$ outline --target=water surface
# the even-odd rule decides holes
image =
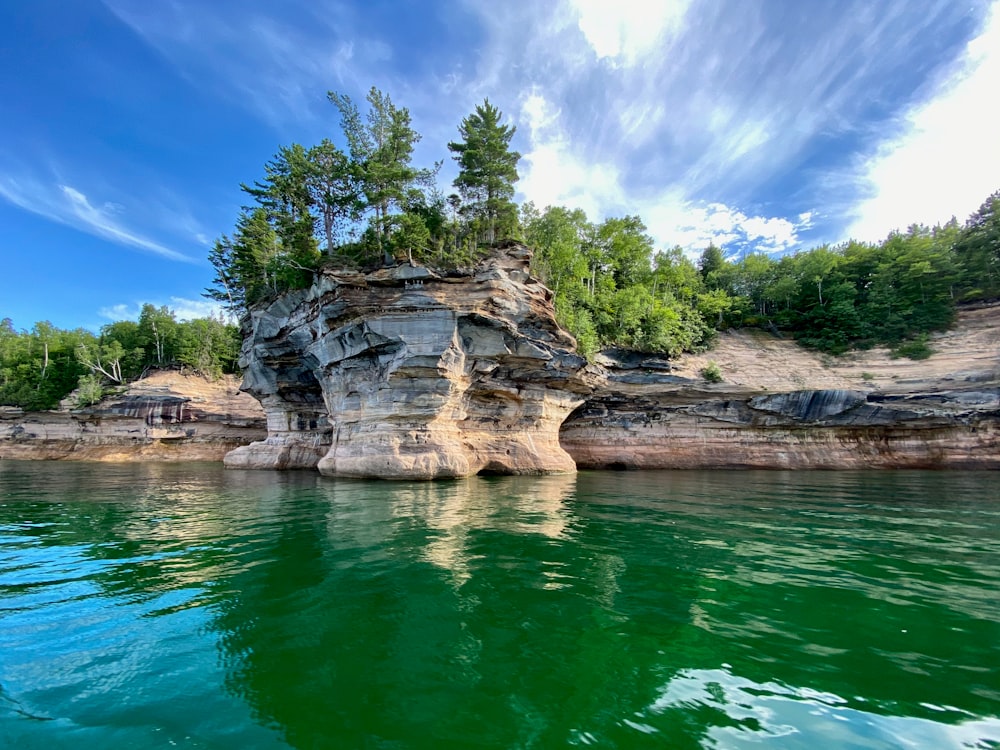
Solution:
[[[536,478],[492,477],[420,484],[336,481],[310,473],[226,472],[216,465],[99,465],[0,461],[0,746],[23,748],[448,748],[998,748],[1000,743],[1000,491],[993,474],[932,473],[634,472]]]

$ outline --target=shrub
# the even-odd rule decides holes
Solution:
[[[916,339],[901,343],[892,352],[892,357],[897,358],[904,357],[913,360],[921,360],[929,358],[934,352],[932,348],[928,344],[926,336],[922,336]]]
[[[76,405],[81,408],[92,405],[100,401],[103,395],[103,389],[100,377],[95,374],[90,374],[80,377],[77,392]]]
[[[711,360],[699,371],[704,380],[710,383],[718,383],[723,382],[723,377],[720,369],[717,363]]]

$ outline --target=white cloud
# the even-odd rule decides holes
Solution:
[[[796,222],[780,217],[753,216],[721,203],[703,203],[689,198],[680,186],[670,185],[639,195],[631,194],[624,184],[621,172],[614,163],[582,155],[571,141],[562,122],[562,113],[538,91],[534,90],[527,95],[521,105],[521,113],[531,147],[523,156],[519,192],[539,208],[558,205],[583,209],[592,221],[614,216],[638,214],[645,222],[651,235],[661,249],[679,245],[693,255],[701,252],[710,242],[720,246],[741,242],[765,251],[780,251],[790,249],[798,243],[798,230],[811,226],[811,213],[803,213]]]
[[[0,197],[18,207],[53,221],[113,242],[117,244],[144,250],[174,261],[195,262],[192,258],[169,248],[134,231],[123,224],[121,218],[125,212],[124,207],[117,203],[109,201],[103,203],[100,207],[93,205],[88,197],[80,190],[70,185],[45,183],[29,178],[0,175]]]
[[[578,26],[599,59],[607,58],[617,63],[633,65],[642,58],[655,51],[662,52],[663,37],[680,26],[690,2],[683,0],[659,0],[653,3],[646,0],[618,0],[611,2],[604,0],[571,0],[571,5],[579,15]]]
[[[996,117],[997,95],[1000,90],[1000,2],[994,2],[988,20],[979,36],[969,42],[954,76],[942,84],[936,96],[912,109],[906,116],[908,126],[904,135],[883,145],[864,173],[863,182],[873,195],[856,208],[857,217],[846,233],[849,237],[871,241],[882,239],[892,230],[902,229],[915,222],[930,224],[947,222],[953,215],[962,221],[977,208],[987,196],[1000,187],[1000,142]]]
[[[164,305],[173,311],[177,320],[184,321],[200,318],[222,318],[228,322],[234,322],[231,316],[217,303],[206,300],[194,300],[181,297],[170,296],[167,302],[144,300],[131,303],[121,303],[100,308],[97,312],[99,316],[111,321],[130,320],[137,321],[144,304],[150,304],[158,308]]]

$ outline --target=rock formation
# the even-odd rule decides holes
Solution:
[[[80,409],[73,408],[70,400],[58,411],[26,413],[17,408],[0,407],[0,459],[56,459],[122,461],[144,460],[157,461],[217,461],[234,448],[266,435],[263,413],[259,404],[251,397],[238,391],[238,382],[230,375],[213,381],[177,371],[158,371],[92,406]]]
[[[335,476],[425,479],[479,473],[547,473],[586,468],[737,468],[1000,467],[1000,375],[996,308],[981,314],[964,312],[966,327],[937,337],[935,361],[890,360],[887,352],[865,353],[834,361],[762,333],[727,334],[709,356],[718,357],[728,382],[708,384],[696,373],[707,357],[685,357],[676,361],[624,351],[605,351],[592,366],[574,354],[573,340],[555,323],[550,292],[528,275],[529,250],[517,245],[497,252],[473,270],[444,277],[424,267],[405,264],[368,273],[325,272],[311,288],[287,295],[252,315],[242,354],[246,390],[261,400],[267,415],[268,439],[235,450],[224,459],[231,468],[314,468]]]
[[[721,335],[718,348],[704,355],[685,357],[664,367],[662,360],[645,361],[642,357],[603,356],[604,374],[588,401],[571,415],[562,428],[561,442],[581,468],[823,468],[1000,468],[1000,306],[962,311],[957,328],[937,336],[931,343],[937,353],[928,361],[894,360],[886,350],[855,353],[839,358],[821,356],[759,331]],[[721,367],[727,382],[710,385],[696,375],[711,357]]]
[[[0,407],[0,458],[61,458],[107,460],[219,460],[235,468],[310,468],[335,476],[424,479],[486,473],[532,474],[568,472],[580,468],[1000,468],[1000,305],[962,310],[956,328],[932,338],[933,357],[923,362],[892,358],[887,350],[857,352],[834,359],[757,330],[723,333],[713,351],[673,359],[617,350],[602,352],[591,365],[574,353],[574,340],[555,323],[550,291],[528,275],[529,250],[514,245],[497,251],[475,268],[445,275],[408,263],[368,273],[325,270],[310,289],[290,293],[250,315],[241,357],[245,372],[242,395],[231,381],[211,382],[178,373],[158,373],[94,407],[30,414]],[[712,359],[721,369],[725,382],[708,384],[698,373]]]
[[[528,274],[529,250],[515,246],[500,250],[468,272],[442,276],[425,267],[406,264],[369,273],[324,272],[309,289],[287,294],[266,308],[253,311],[240,360],[245,371],[243,388],[259,399],[267,415],[268,439],[232,451],[225,459],[226,467],[257,468],[317,467],[321,473],[337,476],[424,479],[485,473],[530,474],[574,471],[574,461],[559,444],[559,427],[590,390],[583,373],[587,361],[574,353],[574,340],[556,325],[550,292]]]

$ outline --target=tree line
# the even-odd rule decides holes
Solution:
[[[326,264],[368,267],[409,259],[446,269],[471,265],[498,241],[520,240],[534,248],[533,271],[553,290],[558,320],[577,337],[580,350],[589,355],[603,347],[618,346],[673,354],[705,348],[720,328],[757,326],[796,337],[804,345],[831,352],[883,344],[915,356],[927,353],[926,334],[950,326],[959,302],[1000,297],[1000,192],[992,194],[963,226],[954,219],[941,227],[914,225],[877,243],[849,242],[776,257],[756,252],[732,261],[711,244],[695,262],[680,248],[656,249],[640,216],[613,217],[594,224],[580,209],[514,204],[519,154],[510,148],[515,129],[487,99],[458,125],[459,139],[446,145],[458,167],[453,193],[445,195],[436,182],[442,161],[422,168],[412,165],[413,148],[421,137],[412,127],[409,112],[373,86],[363,113],[348,96],[329,91],[328,98],[339,114],[343,150],[327,139],[309,148],[296,144],[284,147],[265,165],[263,179],[241,187],[252,200],[240,213],[233,232],[218,239],[209,257],[217,274],[207,294],[241,317],[255,304],[311,283],[314,272]]]
[[[18,406],[28,410],[53,409],[75,389],[79,389],[77,406],[86,406],[99,400],[109,388],[122,385],[138,377],[149,368],[180,366],[212,377],[236,372],[241,340],[239,329],[221,319],[207,318],[179,321],[169,308],[145,304],[137,321],[123,320],[105,325],[97,335],[85,329],[63,330],[45,321],[37,323],[29,330],[16,331],[10,318],[0,321],[0,405]]]
[[[612,218],[594,225],[582,211],[552,206],[539,213],[530,203],[521,208],[521,229],[524,239],[536,249],[535,269],[553,291],[559,319],[576,337],[585,354],[610,345],[674,354],[706,347],[718,329],[756,327],[792,336],[805,346],[837,354],[853,349],[885,344],[904,356],[927,356],[927,334],[950,327],[959,303],[1000,299],[1000,191],[996,192],[962,226],[954,219],[941,226],[913,225],[876,243],[849,242],[776,257],[755,252],[734,260],[727,259],[720,248],[710,244],[695,262],[678,247],[657,252],[639,217]]]

